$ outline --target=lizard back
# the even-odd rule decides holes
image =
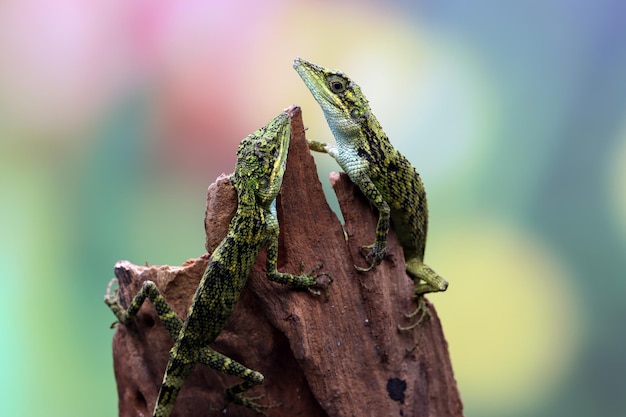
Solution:
[[[268,230],[263,209],[257,205],[244,207],[240,205],[237,212],[231,221],[228,233],[215,250],[210,258],[209,263],[196,292],[185,323],[181,332],[181,344],[191,343],[195,346],[209,344],[216,338],[229,318],[248,278],[252,267],[259,253],[266,243]]]
[[[374,116],[370,114],[368,118],[363,118],[361,122],[364,139],[356,151],[359,156],[367,161],[366,172],[383,196],[390,208],[391,220],[406,257],[412,257],[417,256],[419,260],[423,260],[428,224],[428,211],[426,195],[422,181],[418,173],[405,156],[393,147]]]

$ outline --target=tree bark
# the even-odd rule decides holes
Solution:
[[[211,347],[265,375],[265,383],[249,392],[249,396],[265,395],[259,402],[281,405],[266,410],[272,417],[293,416],[313,417],[374,416],[459,417],[463,415],[461,400],[453,374],[446,342],[434,306],[430,305],[431,317],[414,331],[399,333],[395,325],[411,323],[402,314],[415,308],[412,282],[405,272],[403,253],[392,229],[388,242],[388,256],[377,268],[360,274],[353,265],[367,266],[358,248],[374,241],[377,214],[345,174],[331,174],[331,180],[345,220],[344,228],[327,203],[306,143],[300,108],[293,106],[289,110],[292,134],[286,171],[277,206],[281,229],[278,268],[282,272],[300,273],[302,264],[307,272],[320,263],[334,280],[327,293],[317,296],[269,281],[265,276],[265,251],[261,252],[232,317]],[[150,416],[153,409],[173,342],[161,324],[152,305],[146,301],[132,324],[118,326],[113,339],[114,364],[119,396],[119,414],[123,417]],[[123,260],[115,265],[115,273],[119,280],[122,303],[125,307],[146,279],[154,280],[179,317],[184,317],[206,266],[209,254],[188,261],[181,267],[159,266],[137,266]],[[171,416],[255,416],[255,411],[224,402],[224,389],[240,380],[199,364],[185,382]],[[207,251],[211,253],[224,236],[238,203],[234,189],[226,176],[222,176],[209,187],[205,222]],[[408,352],[419,336],[421,341],[414,351]]]

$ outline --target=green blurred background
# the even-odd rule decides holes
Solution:
[[[394,143],[421,172],[429,194],[431,225],[426,260],[451,282],[447,293],[430,296],[442,318],[467,416],[621,416],[626,414],[626,255],[626,5],[619,1],[528,0],[523,2],[426,0],[422,1],[153,1],[9,0],[0,3],[0,279],[2,283],[0,365],[0,414],[4,416],[115,416],[117,400],[111,360],[112,316],[101,300],[117,259],[175,265],[202,254],[205,189],[220,173],[233,171],[237,143],[291,103],[301,104],[310,139],[331,140],[321,112],[290,65],[295,56],[345,71],[361,85],[380,121]],[[327,172],[340,169],[328,158],[317,158],[321,180],[327,186]]]

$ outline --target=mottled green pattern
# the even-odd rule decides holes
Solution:
[[[243,140],[239,146],[236,170],[230,177],[238,196],[238,208],[230,224],[228,233],[213,253],[192,302],[184,322],[175,314],[153,283],[147,280],[126,311],[120,306],[117,291],[111,293],[109,286],[105,300],[120,322],[125,325],[135,315],[146,297],[154,304],[160,318],[175,342],[170,352],[170,357],[153,415],[161,417],[169,416],[179,391],[196,363],[202,363],[222,372],[241,377],[244,381],[227,389],[226,394],[229,400],[260,412],[268,406],[258,404],[240,394],[264,381],[263,375],[215,351],[208,346],[218,335],[230,316],[250,273],[251,268],[262,248],[267,247],[267,275],[269,279],[298,288],[305,289],[319,284],[315,275],[296,275],[281,273],[276,270],[279,227],[274,206],[282,181],[290,137],[289,116],[283,112],[266,126]]]
[[[427,202],[423,184],[419,175],[406,158],[393,147],[371,110],[368,103],[359,86],[341,71],[330,70],[296,57],[294,67],[321,107],[337,142],[337,147],[319,142],[309,142],[310,150],[327,153],[333,157],[379,212],[375,242],[363,249],[365,257],[370,263],[368,268],[356,268],[362,271],[367,271],[379,264],[385,256],[388,233],[391,219],[403,249],[408,273],[415,282],[415,295],[419,296],[425,293],[446,290],[448,283],[423,263],[428,221]],[[420,297],[420,309],[425,307]]]

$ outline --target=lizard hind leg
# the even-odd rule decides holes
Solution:
[[[160,292],[154,282],[148,280],[144,282],[140,290],[130,302],[128,309],[124,309],[120,303],[118,281],[115,277],[108,285],[104,300],[105,304],[111,309],[121,324],[127,324],[135,317],[146,298],[150,300],[154,307],[160,320],[164,325],[173,340],[176,339],[182,326],[182,321],[176,314]],[[116,323],[113,323],[110,327],[114,327]]]
[[[263,397],[263,395],[255,397],[246,397],[241,394],[255,386],[263,383],[264,377],[261,373],[251,369],[232,359],[208,347],[204,347],[198,354],[198,362],[208,366],[218,371],[240,377],[243,381],[226,389],[225,394],[227,400],[246,407],[262,415],[267,415],[263,410],[280,406],[280,404],[260,404],[254,401]]]
[[[418,296],[416,297],[418,305],[416,309],[413,312],[405,314],[405,318],[409,319],[413,318],[419,315],[419,317],[414,323],[407,326],[401,326],[399,323],[397,326],[397,331],[402,332],[410,331],[420,326],[423,322],[431,317],[430,310],[423,296]],[[423,334],[424,328],[420,327],[418,339],[410,349],[407,349],[407,352],[412,352],[418,346],[421,341]]]

